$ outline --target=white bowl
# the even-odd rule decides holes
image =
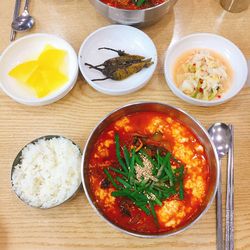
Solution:
[[[12,43],[5,49],[0,58],[0,88],[10,97],[16,101],[20,103],[33,106],[46,105],[56,101],[60,99],[66,95],[73,87],[77,79],[78,73],[78,67],[77,56],[74,50],[69,43],[61,38],[54,35],[39,33],[35,34],[29,35],[19,39]],[[32,59],[36,59],[43,49],[46,44],[51,45],[59,49],[62,49],[68,52],[68,82],[56,91],[43,98],[38,98],[34,96],[32,92],[29,91],[14,79],[7,74],[12,68],[21,63]]]
[[[142,88],[147,83],[154,73],[157,63],[157,52],[154,44],[150,38],[143,32],[133,27],[120,25],[111,25],[99,29],[88,36],[82,44],[78,56],[80,71],[87,82],[96,90],[109,95],[119,95],[128,94]],[[155,63],[148,68],[143,69],[139,72],[121,81],[116,81],[109,79],[102,81],[92,81],[92,79],[106,78],[102,73],[88,67],[84,63],[89,63],[93,65],[97,65],[102,63],[106,60],[118,56],[118,54],[112,51],[104,50],[97,50],[101,47],[107,47],[119,50],[123,50],[127,53],[140,55],[146,58],[152,58],[152,60]]]
[[[243,54],[237,46],[233,43],[227,39],[221,36],[215,34],[205,33],[196,33],[185,37],[180,40],[171,46],[169,48],[167,51],[164,64],[164,70],[165,78],[169,87],[175,95],[187,102],[195,105],[202,106],[211,106],[218,105],[224,103],[234,97],[241,90],[245,83],[247,78],[248,72],[247,62]],[[177,59],[184,53],[193,49],[209,49],[219,54],[228,61],[231,66],[233,72],[231,86],[227,92],[219,99],[209,101],[196,99],[188,96],[183,93],[175,84],[173,74],[175,64]]]

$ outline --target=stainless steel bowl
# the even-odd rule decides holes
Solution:
[[[82,181],[85,193],[90,203],[96,212],[100,216],[114,227],[119,230],[125,233],[135,236],[147,238],[165,237],[179,233],[189,228],[196,222],[204,215],[211,205],[214,199],[218,184],[219,170],[219,161],[214,144],[211,140],[208,133],[204,127],[195,119],[185,112],[180,109],[166,104],[155,102],[141,102],[137,103],[131,104],[122,107],[114,111],[109,114],[102,120],[100,122],[93,131],[87,140],[83,154],[82,163]],[[91,193],[86,169],[88,168],[90,156],[91,151],[98,138],[105,128],[114,121],[126,115],[136,112],[140,112],[141,111],[151,111],[162,112],[167,114],[181,121],[192,130],[192,131],[198,138],[203,145],[204,145],[207,156],[208,163],[210,167],[210,183],[209,187],[208,194],[201,210],[199,214],[191,220],[185,224],[178,228],[162,234],[151,234],[151,235],[139,233],[132,232],[121,228],[110,221],[109,221],[98,207],[94,201]]]
[[[19,152],[14,160],[12,164],[11,171],[11,175],[10,173],[11,178],[11,182],[12,188],[18,198],[27,205],[34,208],[44,209],[48,209],[53,208],[59,206],[64,203],[72,199],[77,194],[81,187],[81,182],[75,191],[71,196],[59,203],[50,207],[45,208],[43,207],[39,207],[33,206],[22,199],[15,191],[13,187],[12,179],[13,173],[15,170],[15,166],[16,166],[22,162],[22,153],[25,148],[26,147],[30,144],[34,144],[40,140],[45,139],[45,140],[49,140],[55,138],[63,138],[70,141],[78,148],[80,153],[82,153],[81,148],[74,142],[72,140],[67,138],[63,136],[57,135],[46,135],[33,140],[24,146]]]
[[[104,3],[99,0],[89,0],[94,6],[98,12],[107,18],[112,22],[122,24],[129,25],[144,26],[149,25],[157,21],[172,9],[172,8],[177,1],[178,0],[166,0],[165,2],[154,7],[140,10],[128,10],[112,7]]]

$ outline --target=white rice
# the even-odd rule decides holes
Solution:
[[[69,140],[62,137],[54,138],[48,140],[42,139],[38,140],[35,144],[30,143],[22,150],[21,163],[15,166],[12,176],[13,189],[20,198],[31,206],[38,207],[47,208],[55,206],[66,200],[74,194],[81,182],[80,170],[81,164],[81,153],[78,147]]]

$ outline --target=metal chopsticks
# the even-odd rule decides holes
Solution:
[[[15,20],[19,13],[20,6],[21,4],[21,0],[16,0],[14,10],[13,17],[13,21]],[[10,41],[14,41],[15,40],[16,32],[12,29],[11,28]]]
[[[231,131],[232,136],[232,140],[231,145],[229,149],[228,155],[227,174],[227,184],[226,205],[226,243],[225,241],[226,250],[233,250],[234,248],[234,156],[233,158],[234,152],[234,140],[233,142],[234,134],[234,130],[233,125],[229,124],[229,127]]]

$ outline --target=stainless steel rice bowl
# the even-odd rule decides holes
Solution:
[[[63,136],[57,135],[46,135],[33,140],[24,146],[19,152],[14,160],[12,164],[11,171],[11,182],[12,188],[18,198],[22,201],[27,205],[34,208],[45,209],[56,207],[68,201],[74,197],[80,189],[81,185],[80,176],[80,161],[82,152],[80,147],[71,140]],[[17,193],[18,187],[15,187],[13,180],[14,173],[17,167],[22,168],[23,157],[23,153],[26,148],[32,145],[36,145],[38,143],[42,141],[49,141],[55,139],[61,139],[68,142],[72,143],[79,152],[79,160],[77,166],[78,170],[77,171],[77,178],[78,182],[72,183],[73,187],[75,185],[74,190],[61,200],[58,200],[55,204],[55,202],[48,206],[36,205],[32,204],[32,203],[27,201],[28,197],[20,195],[21,191]],[[31,188],[34,189],[34,179],[40,178],[44,178],[45,183],[47,179],[51,179],[47,176],[46,178],[38,171],[34,177],[26,187],[25,189]],[[43,155],[43,161],[35,167],[38,168],[45,168],[48,163],[45,154],[44,156],[42,150],[39,155]],[[57,152],[54,152],[52,157],[56,159],[56,154],[61,151],[57,149]],[[50,172],[56,176],[55,167]],[[63,191],[70,187],[62,185]],[[36,192],[39,197],[40,188],[37,188]],[[49,147],[45,149],[50,153],[50,149]],[[35,158],[31,160],[34,162],[37,160]],[[69,155],[63,154],[67,157],[71,157]],[[57,179],[60,179],[60,177],[57,176]],[[64,170],[61,167],[60,170]],[[43,188],[45,186],[43,183]],[[76,178],[73,179],[76,181]],[[62,165],[64,163],[59,164]]]

